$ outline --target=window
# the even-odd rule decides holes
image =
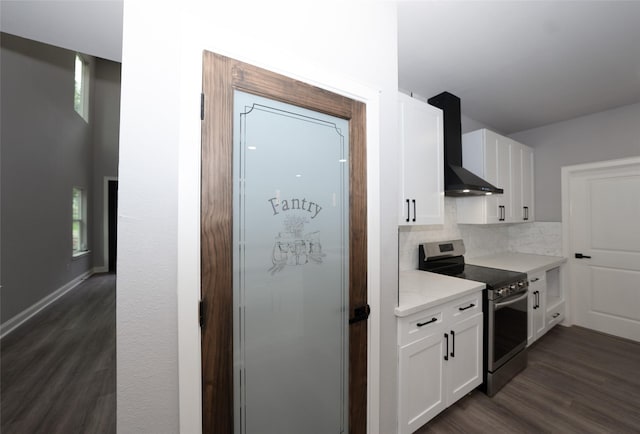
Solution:
[[[76,53],[75,60],[75,75],[74,98],[74,110],[88,123],[89,89],[89,63],[80,55]]]
[[[72,243],[73,255],[76,256],[82,254],[87,251],[86,208],[86,196],[84,192],[81,188],[74,187],[72,193]]]

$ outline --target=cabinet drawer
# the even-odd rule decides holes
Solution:
[[[461,298],[447,305],[448,310],[450,317],[456,321],[460,321],[482,312],[482,291],[477,291],[477,292]]]
[[[442,332],[443,328],[444,312],[444,305],[443,305],[399,319],[398,340],[398,345],[403,346],[438,332]]]
[[[547,325],[547,330],[559,323],[564,319],[565,313],[565,306],[564,302],[562,302],[547,311],[546,315]]]

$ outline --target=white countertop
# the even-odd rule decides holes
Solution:
[[[509,252],[504,252],[498,254],[468,259],[465,262],[469,264],[494,268],[504,269],[514,271],[528,273],[533,273],[553,268],[567,261],[565,257]]]
[[[486,286],[484,283],[472,281],[429,272],[417,270],[411,270],[409,271],[401,271],[399,277],[399,305],[395,309],[395,315],[401,318],[426,309],[485,288]]]

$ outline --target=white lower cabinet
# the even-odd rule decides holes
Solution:
[[[400,348],[399,353],[399,365],[400,387],[399,405],[400,433],[413,433],[425,423],[446,408],[446,397],[444,387],[444,365],[445,345],[442,333],[441,332]]]
[[[399,396],[398,405],[399,425],[398,432],[402,434],[414,432],[439,413],[482,383],[482,332],[483,322],[481,296],[481,291],[440,306],[399,319],[399,352]]]
[[[529,283],[528,334],[527,345],[530,345],[552,328],[563,320],[565,315],[565,304],[563,292],[561,287],[560,278],[561,267],[554,267],[549,269],[534,273],[528,274]]]
[[[449,405],[461,398],[482,383],[482,356],[483,352],[482,343],[482,315],[478,314],[471,317],[454,325],[451,330],[451,343],[452,349],[450,353],[446,371],[448,375],[446,380],[448,395],[447,403]]]
[[[528,311],[528,335],[527,344],[529,345],[543,335],[546,330],[546,321],[545,317],[546,305],[546,283],[545,272],[533,274],[528,276],[529,280]]]

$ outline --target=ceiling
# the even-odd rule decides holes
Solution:
[[[42,0],[38,1],[18,0],[1,0],[0,5],[0,31],[90,55],[118,62],[122,59],[123,0]]]
[[[508,134],[624,105],[640,102],[640,1],[424,1],[416,2],[398,1],[399,85],[401,89],[426,98],[446,90],[461,98],[463,114],[504,134]],[[3,0],[0,4],[1,31],[116,61],[122,61],[122,20],[123,0],[13,1]]]
[[[640,102],[640,2],[605,1],[601,2],[564,1],[440,2],[402,2],[398,3],[399,88],[427,98],[446,90],[460,97],[463,114],[504,134],[509,134],[629,104]]]

